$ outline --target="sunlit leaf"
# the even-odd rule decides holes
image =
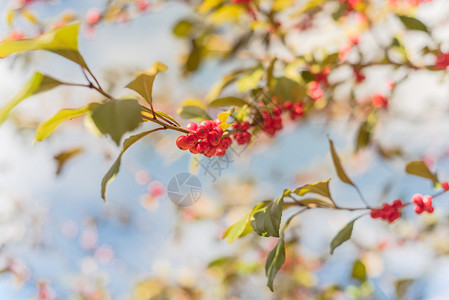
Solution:
[[[271,202],[266,206],[254,213],[253,217],[251,219],[251,225],[256,233],[261,236],[268,237],[272,236],[275,237],[279,237],[279,229],[280,227],[283,208],[283,196],[281,196]]]
[[[295,81],[289,78],[285,77],[281,77],[279,78],[274,78],[274,87],[273,96],[277,97],[280,101],[290,101],[297,102],[301,101],[305,98],[306,94],[306,88]]]
[[[244,6],[240,5],[228,4],[229,5],[225,5],[221,6],[216,10],[210,14],[209,18],[211,22],[217,25],[219,25],[231,22],[237,21],[242,15],[246,14],[246,10]]]
[[[122,146],[122,149],[119,155],[105,175],[102,180],[101,185],[101,196],[106,203],[106,190],[107,186],[110,182],[116,176],[120,169],[121,161],[121,159],[125,151],[135,143],[142,138],[154,132],[159,129],[155,129],[147,131],[131,136],[125,140]]]
[[[359,217],[356,218],[343,227],[337,234],[333,239],[330,246],[330,253],[333,254],[334,250],[342,244],[350,239],[352,234],[353,228],[355,222]]]
[[[249,74],[243,76],[238,79],[236,83],[237,85],[237,91],[241,93],[257,88],[261,79],[264,74],[264,70],[260,68],[258,68],[253,72]]]
[[[54,29],[35,38],[16,40],[5,40],[0,43],[0,57],[6,57],[12,54],[25,51],[38,50],[45,50],[53,52],[75,62],[76,63],[87,69],[87,67],[84,60],[78,51],[78,35],[80,23],[75,23]]]
[[[27,98],[33,95],[45,92],[54,88],[62,84],[57,80],[43,74],[36,72],[32,77],[23,87],[16,96],[7,103],[0,111],[0,124],[4,122],[11,110],[21,102]]]
[[[138,72],[135,77],[130,83],[126,85],[126,87],[133,90],[139,94],[151,105],[153,101],[152,93],[153,89],[153,84],[157,74],[166,70],[167,70],[167,66],[160,62],[156,62],[155,64],[146,71],[142,72]]]
[[[252,70],[252,68],[244,68],[246,69],[241,69],[228,74],[222,77],[220,81],[216,84],[215,84],[206,97],[206,100],[209,101],[216,99],[220,94],[224,88],[225,88],[231,84],[236,81],[238,75],[248,72]]]
[[[253,229],[250,222],[251,220],[252,215],[261,208],[267,205],[270,202],[262,202],[253,207],[253,208],[250,212],[238,221],[229,227],[227,229],[224,233],[222,237],[224,239],[226,238],[228,243],[232,243],[238,238],[246,236],[248,234],[253,231]]]
[[[248,105],[248,102],[245,100],[240,98],[234,97],[226,97],[224,98],[215,99],[209,103],[209,107],[220,107],[233,106],[237,106],[239,107],[244,105]]]
[[[423,161],[412,161],[414,162],[409,162],[406,167],[406,172],[409,174],[429,179],[435,184],[439,183],[439,180],[436,174],[432,173],[427,166]]]
[[[357,279],[361,282],[367,281],[366,280],[367,275],[366,272],[366,268],[362,261],[358,260],[357,259],[354,263],[351,276],[353,277],[351,278]]]
[[[267,258],[265,266],[265,271],[267,278],[267,285],[271,291],[274,291],[273,285],[275,277],[285,261],[286,256],[285,251],[284,240],[282,236],[278,241],[276,245],[270,252]]]
[[[188,106],[183,106],[178,109],[177,113],[184,119],[188,120],[189,119],[206,120],[210,120],[211,118],[208,114],[202,107],[194,105],[186,105]]]
[[[142,121],[141,113],[142,109],[137,100],[131,99],[127,100],[123,100],[109,101],[96,107],[92,112],[91,117],[100,132],[111,137],[115,141],[117,145],[119,144],[122,136],[127,132],[136,129]]]
[[[225,2],[225,0],[204,0],[198,8],[198,12],[203,14],[206,13],[207,13],[216,7]]]
[[[196,71],[199,67],[201,62],[201,49],[193,39],[191,42],[191,46],[190,51],[187,57],[187,59],[184,66],[184,74]]]
[[[301,187],[294,189],[292,192],[300,196],[302,196],[308,193],[313,193],[321,195],[330,199],[331,199],[331,197],[329,189],[329,185],[330,179],[322,181],[319,181],[311,184],[307,184]]]
[[[337,153],[334,147],[333,141],[329,139],[330,148],[333,162],[334,166],[336,170],[337,174],[341,181],[343,181],[343,182],[354,186],[354,185],[350,178],[349,178],[344,170]]]
[[[303,199],[295,201],[295,204],[298,204],[303,206],[312,207],[334,207],[334,204],[328,201],[320,199],[314,198],[305,198],[307,199]]]
[[[80,154],[83,152],[83,148],[81,147],[75,147],[75,148],[62,152],[56,155],[54,158],[55,159],[57,163],[57,167],[56,174],[59,175],[62,170],[63,167],[67,161]]]
[[[65,109],[61,110],[48,120],[42,123],[38,128],[36,134],[36,141],[41,141],[48,137],[62,122],[76,118],[82,116],[91,111],[101,104],[97,103],[91,103],[91,104],[75,109]]]
[[[190,35],[192,29],[194,24],[190,21],[188,20],[182,20],[178,22],[173,29],[173,33],[178,37],[186,37],[186,36]]]

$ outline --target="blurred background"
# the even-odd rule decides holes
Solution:
[[[372,205],[398,198],[407,199],[416,193],[431,194],[433,190],[428,181],[404,174],[405,161],[425,159],[443,180],[449,177],[447,153],[449,141],[448,129],[449,87],[446,76],[423,70],[409,74],[390,99],[388,111],[382,112],[373,138],[385,149],[401,149],[402,155],[386,158],[369,148],[354,153],[354,138],[357,134],[359,122],[344,112],[336,115],[317,114],[298,123],[288,122],[274,139],[261,133],[250,146],[234,146],[230,155],[220,161],[215,158],[195,160],[190,153],[182,152],[175,147],[176,134],[156,134],[136,144],[124,155],[120,172],[108,189],[108,202],[104,203],[100,196],[100,181],[120,151],[111,140],[94,136],[84,129],[82,120],[75,119],[63,125],[44,142],[33,142],[36,126],[63,108],[80,106],[102,98],[89,89],[62,87],[25,101],[0,128],[0,295],[1,299],[366,299],[448,299],[449,293],[446,279],[449,274],[448,196],[435,199],[435,214],[416,217],[411,208],[404,212],[404,218],[392,225],[365,217],[354,228],[353,238],[329,256],[329,243],[341,228],[360,213],[318,210],[308,211],[297,218],[288,234],[287,260],[276,280],[274,294],[267,288],[264,267],[266,256],[276,243],[276,239],[258,237],[253,234],[230,244],[220,238],[226,228],[247,213],[256,202],[275,198],[283,189],[330,178],[332,195],[341,206],[356,207],[362,205],[353,189],[337,180],[330,156],[327,137],[333,138],[347,172],[360,187]],[[221,77],[240,66],[250,64],[247,57],[237,57],[224,63],[214,60],[207,61],[195,74],[185,76],[180,66],[189,48],[189,44],[173,35],[173,29],[179,20],[194,13],[188,1],[161,1],[131,20],[101,23],[93,29],[84,23],[91,7],[102,9],[106,1],[36,1],[27,7],[42,20],[56,20],[66,13],[78,16],[83,22],[78,48],[104,87],[115,95],[130,93],[122,88],[136,71],[146,69],[158,60],[170,67],[156,79],[154,104],[157,109],[176,115],[176,108],[187,98],[202,98]],[[0,103],[7,103],[35,70],[73,82],[83,82],[83,76],[76,65],[50,53],[37,52],[0,60]],[[202,184],[201,198],[192,206],[182,209],[171,202],[165,190],[173,176],[184,172],[196,173]],[[333,49],[345,43],[337,25],[332,27],[323,18],[315,32],[291,37],[290,43],[310,52],[321,44]],[[434,35],[447,49],[449,2],[436,0],[416,8],[415,15],[435,30]],[[402,76],[380,67],[365,72],[366,80],[358,86],[335,92],[337,97],[344,98],[348,89],[354,89],[360,100],[376,92],[388,90],[389,81]],[[12,32],[6,21],[8,13],[18,2],[3,0],[0,4],[2,14],[0,37],[5,38]],[[404,37],[410,47],[421,47],[425,42],[419,34]],[[62,154],[74,150],[77,155],[64,162],[57,173]],[[383,29],[397,30],[386,22],[375,29],[381,40],[384,34]],[[29,22],[18,20],[15,26],[25,31],[35,28]],[[367,53],[376,52],[369,36],[363,39]]]

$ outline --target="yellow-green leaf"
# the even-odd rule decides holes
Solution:
[[[414,162],[409,162],[406,167],[406,172],[409,174],[429,179],[435,184],[439,184],[439,180],[436,174],[432,173],[425,163],[422,161],[412,161]]]
[[[215,99],[209,103],[209,107],[214,107],[212,108],[219,107],[233,106],[237,106],[239,107],[244,105],[248,105],[248,102],[245,100],[240,98],[234,97],[226,97],[224,98]]]
[[[245,75],[239,78],[236,83],[238,92],[242,92],[241,93],[257,88],[261,79],[264,74],[264,70],[260,68],[259,68],[250,74],[246,75]]]
[[[147,131],[131,136],[125,140],[122,146],[122,149],[119,155],[105,175],[102,180],[101,185],[101,196],[106,203],[106,190],[107,186],[110,182],[116,176],[120,169],[121,161],[121,159],[125,151],[130,147],[136,142],[142,138],[160,129],[155,129]]]
[[[33,95],[45,92],[58,86],[62,84],[55,79],[37,72],[36,72],[28,82],[24,86],[14,98],[9,101],[6,105],[1,108],[0,113],[0,124],[5,121],[9,114],[11,110],[21,102],[27,98]]]
[[[283,206],[283,196],[281,196],[271,202],[266,206],[260,209],[254,213],[251,219],[251,225],[256,233],[261,236],[268,237],[279,237],[279,230],[282,216]]]
[[[206,13],[207,13],[216,7],[224,2],[224,0],[204,0],[200,6],[198,8],[198,12],[203,14]]]
[[[75,109],[65,109],[61,110],[48,120],[42,123],[38,128],[36,134],[36,141],[41,141],[48,137],[62,122],[76,118],[82,116],[96,108],[96,107],[101,104],[97,103],[91,103],[91,104]]]
[[[152,104],[153,98],[152,99],[153,84],[157,74],[166,70],[167,70],[167,66],[160,62],[156,62],[155,64],[146,71],[142,72],[138,72],[135,77],[126,87],[135,91],[139,94],[150,104]]]
[[[233,22],[238,20],[242,15],[246,14],[246,10],[244,6],[240,5],[236,5],[230,4],[228,5],[224,5],[220,7],[212,13],[211,13],[210,17],[210,21],[213,23],[217,25],[221,25],[229,22]]]
[[[352,233],[354,224],[356,220],[360,218],[361,217],[357,217],[357,218],[353,220],[343,227],[332,240],[330,248],[330,254],[333,254],[334,250],[339,246],[351,238]]]
[[[268,256],[266,261],[265,268],[266,275],[268,279],[267,284],[271,291],[274,291],[273,282],[274,284],[274,279],[276,275],[284,263],[286,258],[285,251],[284,239],[282,235],[279,239],[276,245],[270,252]]]
[[[83,148],[81,147],[75,147],[75,148],[68,150],[64,151],[60,153],[55,156],[54,157],[57,163],[57,167],[56,174],[59,175],[62,170],[62,169],[66,162],[77,155],[81,154],[83,152]]]
[[[294,193],[300,196],[302,196],[308,193],[313,193],[321,195],[330,199],[332,199],[330,193],[329,189],[329,185],[330,179],[327,180],[321,181],[319,181],[311,184],[307,184],[301,187],[294,189],[293,192]]]
[[[353,182],[351,180],[346,173],[341,163],[337,153],[334,147],[333,141],[329,139],[330,148],[333,162],[336,170],[337,174],[341,181],[343,181],[343,182],[354,186]]]
[[[54,29],[35,38],[18,40],[5,40],[0,43],[0,57],[6,57],[12,54],[25,51],[38,50],[45,50],[53,52],[75,62],[85,68],[87,68],[83,58],[81,56],[78,51],[78,35],[80,23],[75,23]]]
[[[178,109],[177,113],[184,119],[210,120],[211,118],[208,114],[202,107],[194,105],[186,105],[188,106],[183,106],[179,109]]]
[[[92,112],[91,118],[100,132],[111,137],[115,141],[117,145],[119,144],[122,136],[127,132],[136,129],[142,121],[141,111],[142,113],[142,106],[138,104],[138,101],[133,99],[110,101],[96,107]]]
[[[238,221],[229,227],[227,229],[224,233],[222,237],[224,239],[226,238],[228,243],[232,243],[238,238],[246,236],[248,234],[253,231],[253,229],[250,222],[251,220],[252,215],[261,208],[267,205],[270,202],[262,202],[253,207],[253,208],[250,212]]]

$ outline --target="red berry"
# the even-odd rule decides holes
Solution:
[[[213,121],[209,120],[204,120],[200,122],[200,126],[205,126],[210,132],[214,127],[215,129],[216,125]]]
[[[192,131],[196,131],[198,127],[198,125],[194,122],[190,122],[186,125],[185,129]]]
[[[217,126],[218,125],[222,124],[221,120],[217,118],[214,120],[214,122]]]
[[[197,154],[199,153],[197,149],[197,145],[194,145],[189,148],[189,149],[192,154]]]
[[[203,154],[210,150],[210,146],[211,147],[208,142],[204,141],[202,141],[197,144],[197,150],[198,152]]]
[[[213,131],[217,132],[220,139],[223,135],[223,129],[220,127],[218,126],[214,128]]]
[[[280,116],[282,113],[282,107],[279,105],[278,105],[274,107],[272,111],[275,116]]]
[[[189,147],[193,145],[197,144],[198,140],[198,136],[196,132],[193,131],[189,133],[185,136],[187,137],[186,141]]]
[[[213,146],[211,146],[208,151],[203,154],[208,157],[213,157],[215,155],[216,151],[217,148]]]
[[[179,149],[183,150],[187,150],[189,147],[187,143],[187,137],[184,135],[180,136],[179,136],[176,141],[176,145],[177,145]]]
[[[285,109],[287,110],[291,110],[293,106],[293,103],[290,101],[286,101],[285,103],[284,101],[284,105],[283,103]]]
[[[446,191],[448,191],[449,189],[449,183],[448,182],[445,182],[441,183],[442,188]]]
[[[201,125],[196,129],[196,133],[197,133],[199,139],[203,139],[207,138],[208,133],[209,131],[205,126]]]
[[[207,140],[210,145],[212,146],[216,146],[220,143],[220,139],[218,133],[215,131],[210,131],[208,134]]]
[[[247,122],[242,122],[240,125],[240,129],[243,131],[245,131],[249,129],[250,128],[250,124]]]
[[[232,125],[234,129],[234,130],[238,130],[239,128],[239,124],[240,123],[236,122]]]
[[[86,18],[87,20],[87,24],[91,26],[94,25],[99,22],[99,21],[101,17],[101,11],[97,8],[90,8],[87,13]]]
[[[277,131],[282,129],[283,128],[282,123],[282,119],[280,117],[276,117],[272,119],[272,124],[273,128]]]

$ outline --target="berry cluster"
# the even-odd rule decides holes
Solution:
[[[220,156],[224,156],[228,147],[231,145],[232,141],[229,137],[223,137],[223,132],[222,128],[218,126],[221,122],[218,120],[214,121],[208,120],[204,120],[198,125],[194,122],[188,123],[185,128],[190,131],[190,132],[177,138],[176,143],[179,149],[184,150],[189,150],[191,153],[196,154],[201,153],[207,157]]]
[[[308,92],[309,94],[312,99],[317,100],[324,96],[324,91],[321,89],[318,81],[312,81],[309,83]]]
[[[434,210],[432,203],[433,198],[429,195],[425,196],[423,196],[420,194],[415,194],[412,198],[412,202],[416,204],[415,209],[416,214],[420,214],[424,212],[432,213]]]
[[[277,131],[281,130],[283,127],[281,115],[282,113],[282,107],[279,105],[275,105],[271,111],[271,113],[267,110],[262,111],[263,123],[263,129],[268,135],[273,136],[275,135]]]
[[[248,122],[244,122],[240,123],[236,122],[233,125],[234,132],[233,137],[239,145],[243,145],[249,143],[251,140],[252,135],[251,134],[248,130],[250,127],[250,123]]]
[[[379,218],[387,221],[391,223],[392,223],[396,220],[401,217],[401,211],[404,205],[400,199],[396,199],[391,205],[386,203],[384,203],[380,209],[371,209],[371,213],[370,214],[373,219],[375,219]]]
[[[372,103],[373,107],[378,108],[387,108],[389,103],[387,98],[384,96],[378,93],[377,93],[372,96]]]
[[[288,101],[284,102],[284,109],[287,111],[289,111],[291,120],[295,120],[298,118],[303,116],[304,114],[303,106],[302,102],[292,103],[291,101]]]

